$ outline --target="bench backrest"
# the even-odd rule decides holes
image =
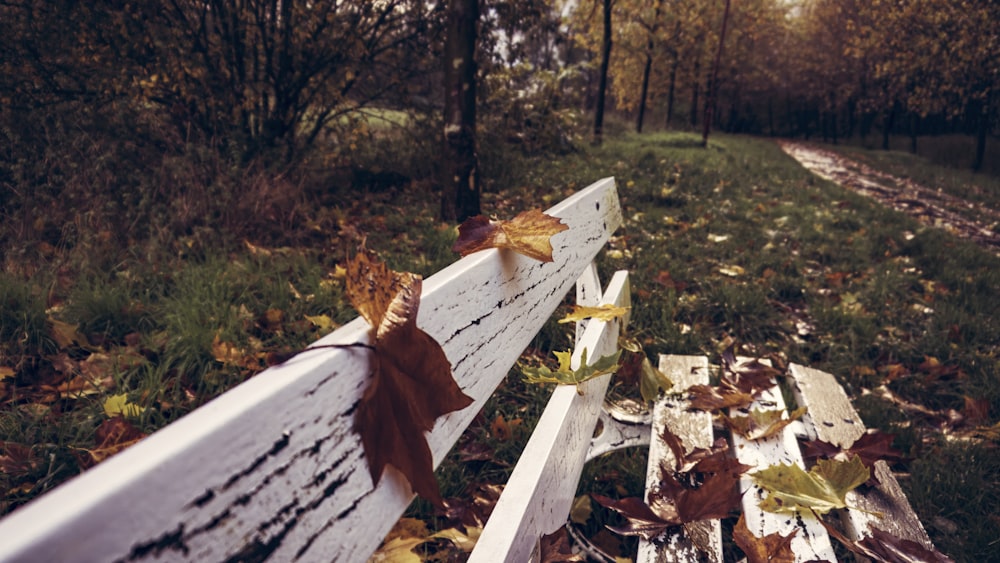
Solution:
[[[353,430],[354,412],[369,379],[369,356],[364,349],[323,349],[303,352],[283,364],[271,368],[0,521],[0,561],[138,561],[142,560],[279,561],[363,561],[371,554],[413,498],[407,483],[390,468],[376,488],[372,485],[358,436]],[[547,211],[570,227],[553,237],[554,262],[543,263],[512,253],[489,250],[466,257],[424,281],[418,325],[442,345],[461,389],[476,401],[472,406],[441,418],[427,437],[436,466],[445,456],[545,322],[623,221],[614,182],[610,177],[592,185]],[[317,342],[323,344],[367,342],[368,326],[359,318]]]

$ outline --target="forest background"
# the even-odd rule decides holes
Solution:
[[[147,1],[0,0],[0,254],[0,402],[0,512],[7,512],[267,366],[270,353],[286,354],[354,316],[339,290],[336,267],[365,235],[396,266],[427,275],[447,264],[456,221],[479,211],[481,199],[506,212],[553,202],[581,183],[559,163],[580,162],[599,144],[611,145],[588,173],[622,176],[625,203],[680,209],[729,201],[727,189],[744,185],[753,193],[783,182],[776,171],[751,167],[776,155],[735,136],[711,148],[708,132],[807,139],[919,153],[950,166],[1000,175],[997,123],[1000,116],[1000,4],[991,1],[729,0],[375,0],[159,0]],[[830,328],[830,350],[803,352],[806,361],[837,363],[860,381],[921,369],[973,378],[950,395],[933,397],[933,409],[953,408],[989,427],[1000,413],[1000,383],[997,379],[994,260],[977,256],[957,266],[953,283],[890,279],[939,300],[977,295],[940,334],[933,353],[907,341],[863,346],[877,331],[869,323]],[[699,263],[662,275],[674,256],[657,265],[618,262],[672,292],[659,351],[710,350],[717,342],[695,342],[714,322],[742,341],[770,342],[781,330],[757,330],[749,320],[776,319],[771,297],[800,306],[805,266],[763,262],[759,272],[771,289],[694,282]],[[854,314],[865,295],[851,284],[889,283],[866,270],[876,251],[849,267],[835,263],[829,243],[822,243],[822,282],[844,292]],[[947,488],[926,498],[960,498],[979,544],[959,534],[952,542],[986,554],[1000,522],[974,517],[978,506],[990,506],[1000,486],[990,480],[970,498]],[[625,130],[698,132],[707,149],[677,161],[661,141],[638,141]],[[963,461],[972,475],[989,475],[999,462],[994,448],[945,455],[927,472]],[[136,426],[102,449],[101,430],[112,398]],[[659,224],[677,237],[710,223],[707,215]],[[802,221],[817,225],[843,210],[831,206]],[[699,148],[696,135],[671,137],[674,148]],[[938,542],[960,517],[949,515],[939,525]],[[922,516],[941,508],[927,500]],[[921,386],[911,398],[932,394]],[[861,240],[863,228],[844,237]]]

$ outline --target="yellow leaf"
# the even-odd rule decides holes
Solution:
[[[591,318],[602,321],[610,321],[616,318],[620,318],[628,313],[630,307],[621,307],[610,304],[606,304],[593,307],[574,305],[573,310],[557,322],[562,323],[567,323]]]
[[[446,539],[465,553],[471,553],[477,542],[483,530],[481,527],[467,527],[467,535],[454,528],[450,528],[433,534],[430,538],[437,538]]]
[[[580,525],[584,525],[590,517],[592,513],[591,497],[588,495],[582,495],[575,498],[570,511],[570,520],[574,523]]]
[[[122,415],[129,418],[134,418],[139,416],[144,410],[144,408],[135,404],[128,402],[126,394],[114,395],[105,400],[103,407],[105,412],[108,417],[113,417],[118,415]]]
[[[16,373],[14,369],[6,366],[0,366],[0,380],[1,382],[3,379],[15,377]]]
[[[807,473],[798,465],[775,465],[750,475],[757,484],[770,493],[759,506],[765,511],[781,513],[788,513],[804,510],[825,514],[834,509],[847,507],[845,497],[847,492],[866,482],[870,477],[870,471],[856,454],[850,461],[844,462],[834,460],[822,459]]]
[[[332,330],[336,325],[332,319],[328,315],[322,314],[324,315],[310,316],[305,314],[305,318],[316,327],[322,330]]]
[[[371,556],[368,561],[370,563],[421,563],[421,559],[417,554],[413,553],[412,549],[426,542],[428,539],[418,538],[407,538],[397,537],[388,541]]]
[[[731,277],[737,277],[745,274],[745,270],[741,266],[735,265],[731,265],[729,266],[722,266],[719,268],[719,272],[724,275]]]

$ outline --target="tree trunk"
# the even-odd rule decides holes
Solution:
[[[696,57],[694,71],[694,78],[692,86],[692,98],[690,110],[690,123],[693,128],[697,126],[697,120],[699,99],[700,83],[700,58]]]
[[[919,131],[920,119],[919,114],[914,113],[911,115],[910,126],[910,152],[913,154],[917,154],[917,139]]]
[[[636,129],[637,133],[641,133],[646,109],[649,81],[652,64],[652,39],[649,43],[650,52],[647,52],[642,81],[641,92],[636,125]]]
[[[977,139],[975,156],[973,164],[973,171],[980,172],[984,163],[986,144],[990,126],[990,120],[992,108],[992,101],[993,95],[991,91],[987,95],[986,99],[982,104],[977,130]]]
[[[715,102],[715,98],[718,88],[717,84],[719,67],[720,67],[729,15],[731,0],[726,0],[718,47],[713,67],[711,80],[709,84],[705,108],[705,113],[703,126],[702,147],[707,148]]]
[[[675,51],[674,61],[671,70],[669,79],[668,94],[666,118],[666,125],[668,129],[672,122],[674,107],[675,95],[676,75],[679,64],[679,56]]]
[[[638,133],[642,132],[644,117],[646,112],[648,89],[653,59],[652,58],[653,52],[655,45],[654,41],[662,6],[663,0],[658,0],[655,7],[653,21],[648,29],[646,59],[643,75],[640,102],[638,110],[636,129]]]
[[[602,141],[605,104],[609,63],[612,46],[612,16],[611,9],[613,0],[603,0],[603,31],[602,52],[594,127],[594,137],[593,144],[600,145]]]
[[[882,150],[888,151],[890,147],[890,135],[895,120],[896,110],[896,104],[894,103],[891,109],[888,110],[883,124],[883,135]]]
[[[475,53],[479,12],[478,0],[450,0],[448,7],[448,25],[444,59],[445,95],[444,122],[444,143],[441,166],[442,185],[441,220],[461,222],[470,217],[480,214],[480,201],[481,189],[476,144],[476,70]]]

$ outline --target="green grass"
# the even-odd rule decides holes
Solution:
[[[717,134],[705,150],[696,135],[670,132],[642,135],[619,133],[597,148],[580,144],[564,155],[523,155],[507,147],[484,147],[485,170],[503,170],[483,197],[483,213],[506,218],[528,208],[546,208],[601,177],[615,175],[627,222],[597,261],[604,281],[617,269],[630,269],[637,304],[630,329],[649,353],[706,354],[715,359],[724,345],[735,340],[745,352],[775,355],[831,372],[845,384],[866,424],[898,433],[897,445],[914,458],[896,469],[911,476],[901,481],[935,542],[958,561],[982,560],[1000,532],[1000,522],[980,515],[994,513],[998,494],[996,439],[980,436],[1000,419],[1000,259],[809,174],[770,141]],[[79,450],[95,447],[93,430],[106,419],[102,405],[107,396],[123,393],[146,410],[132,422],[150,433],[266,367],[268,353],[282,354],[302,348],[325,332],[305,318],[327,314],[338,325],[354,317],[334,270],[363,237],[394,268],[429,275],[457,259],[450,251],[456,229],[436,221],[437,195],[426,183],[359,195],[342,188],[317,193],[285,227],[241,225],[237,232],[226,231],[240,216],[224,216],[224,222],[198,221],[182,237],[152,236],[128,252],[89,243],[101,236],[76,229],[73,245],[51,243],[52,249],[21,241],[27,252],[0,277],[0,365],[18,373],[0,382],[0,441],[28,447],[18,471],[0,475],[0,511],[7,512],[80,471]],[[472,498],[485,486],[505,481],[552,389],[523,384],[515,367],[438,473],[445,496]],[[580,486],[608,494],[638,494],[645,463],[634,451],[590,464]],[[900,159],[892,164],[917,179],[955,177],[955,191],[994,207],[1000,192],[990,179]],[[968,402],[987,405],[987,418],[951,426],[945,438],[939,424],[865,393],[883,384],[904,400],[941,412],[966,412]],[[38,390],[36,383],[66,379],[60,370],[89,362],[112,381],[91,395],[53,397]],[[570,331],[551,320],[528,348],[522,362],[552,361],[551,351],[570,347]],[[75,326],[83,341],[67,346],[55,342],[52,320]],[[410,511],[443,528],[453,521],[418,502]],[[402,162],[384,161],[385,169],[410,169],[417,152],[400,150]],[[236,361],[219,361],[216,348],[221,342],[240,352]],[[366,149],[366,160],[393,158],[389,145]],[[492,426],[497,419],[523,421],[505,435]],[[606,516],[596,512],[587,528],[596,533]],[[467,458],[474,451],[490,451],[491,461]],[[946,369],[933,372],[930,358]]]

